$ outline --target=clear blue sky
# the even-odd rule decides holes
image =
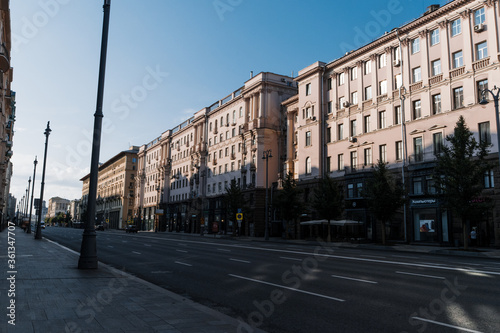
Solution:
[[[262,71],[290,75],[317,61],[329,62],[394,28],[417,18],[432,4],[446,4],[445,0],[334,1],[323,0],[112,0],[104,101],[104,128],[99,161],[104,162],[131,145],[139,146],[146,143],[243,85],[252,71],[256,74]],[[17,103],[13,155],[14,172],[10,192],[19,199],[25,194],[29,178],[33,173],[33,159],[38,156],[35,197],[39,196],[45,137],[43,133],[48,120],[52,130],[49,140],[44,200],[56,196],[72,199],[81,197],[81,178],[89,172],[91,137],[95,112],[103,13],[103,0],[11,0],[13,88],[16,92]]]

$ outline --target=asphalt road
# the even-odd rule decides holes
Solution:
[[[270,332],[282,333],[303,332],[476,332],[500,332],[500,262],[488,259],[453,257],[361,249],[339,249],[330,247],[326,244],[296,245],[288,243],[238,241],[171,233],[148,233],[128,234],[123,231],[98,231],[97,236],[98,257],[100,261],[127,272],[241,320],[240,332],[252,332],[252,325]],[[43,230],[43,236],[79,252],[83,229],[49,227]]]

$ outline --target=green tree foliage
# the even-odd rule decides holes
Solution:
[[[229,186],[226,187],[226,193],[224,197],[224,201],[226,209],[228,215],[228,219],[234,222],[236,221],[236,216],[238,209],[242,209],[242,212],[245,213],[246,209],[244,196],[242,191],[239,185],[237,184],[235,179],[232,179]]]
[[[382,243],[386,245],[386,228],[387,224],[404,202],[404,189],[398,184],[395,181],[387,168],[386,163],[379,160],[373,171],[372,178],[368,180],[363,195],[367,202],[368,208],[375,218],[376,220],[380,222],[382,238]]]
[[[437,162],[434,172],[434,179],[439,195],[445,206],[453,212],[461,220],[464,244],[464,248],[468,249],[468,234],[466,231],[466,222],[468,218],[472,217],[473,207],[472,203],[480,194],[483,188],[483,177],[485,172],[491,167],[485,159],[490,145],[485,141],[476,142],[473,134],[467,126],[464,118],[461,115],[455,126],[453,134],[446,137],[448,144],[443,146],[442,153],[436,156]]]
[[[294,178],[292,172],[288,173],[283,181],[283,187],[274,197],[274,201],[273,205],[279,209],[279,213],[282,220],[286,221],[286,227],[293,223],[295,229],[297,229],[295,222],[304,210],[304,206],[301,199],[302,191],[297,188],[297,184]],[[285,234],[288,239],[288,229]]]
[[[314,197],[312,205],[322,220],[325,219],[328,221],[328,230],[327,241],[331,242],[331,228],[330,221],[340,217],[344,209],[344,197],[341,185],[327,175],[325,178],[323,178],[314,192]]]

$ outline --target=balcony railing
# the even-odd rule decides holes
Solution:
[[[410,85],[410,92],[413,92],[417,90],[422,88],[422,81],[421,81],[414,83]]]
[[[454,69],[455,70],[450,71],[450,78],[454,78],[461,75],[465,72],[465,66],[462,66],[462,67]]]
[[[429,79],[429,85],[431,85],[441,82],[443,78],[443,74],[439,74],[434,76]]]
[[[490,58],[488,57],[483,59],[482,59],[473,63],[473,70],[476,71],[483,68],[488,66]]]

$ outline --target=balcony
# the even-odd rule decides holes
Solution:
[[[372,103],[372,99],[364,101],[362,105],[363,105],[363,109],[366,109],[371,107]]]
[[[217,165],[217,160],[215,157],[212,162],[214,164],[212,165]]]
[[[451,71],[450,72],[450,78],[454,78],[459,76],[463,74],[465,71],[465,66],[464,66],[457,68]]]
[[[388,100],[388,95],[386,94],[384,94],[377,97],[377,103],[381,103],[387,100]]]
[[[490,64],[489,63],[490,58],[488,57],[483,59],[482,59],[473,63],[472,66],[473,66],[473,70],[476,71],[486,67]]]
[[[230,155],[230,159],[233,160],[237,159],[236,158],[236,154],[235,153],[231,153]]]
[[[414,83],[410,85],[410,92],[413,92],[417,90],[422,88],[422,81],[421,81]]]
[[[443,77],[443,74],[439,74],[434,76],[429,79],[429,85],[433,85],[438,83],[442,81]]]

